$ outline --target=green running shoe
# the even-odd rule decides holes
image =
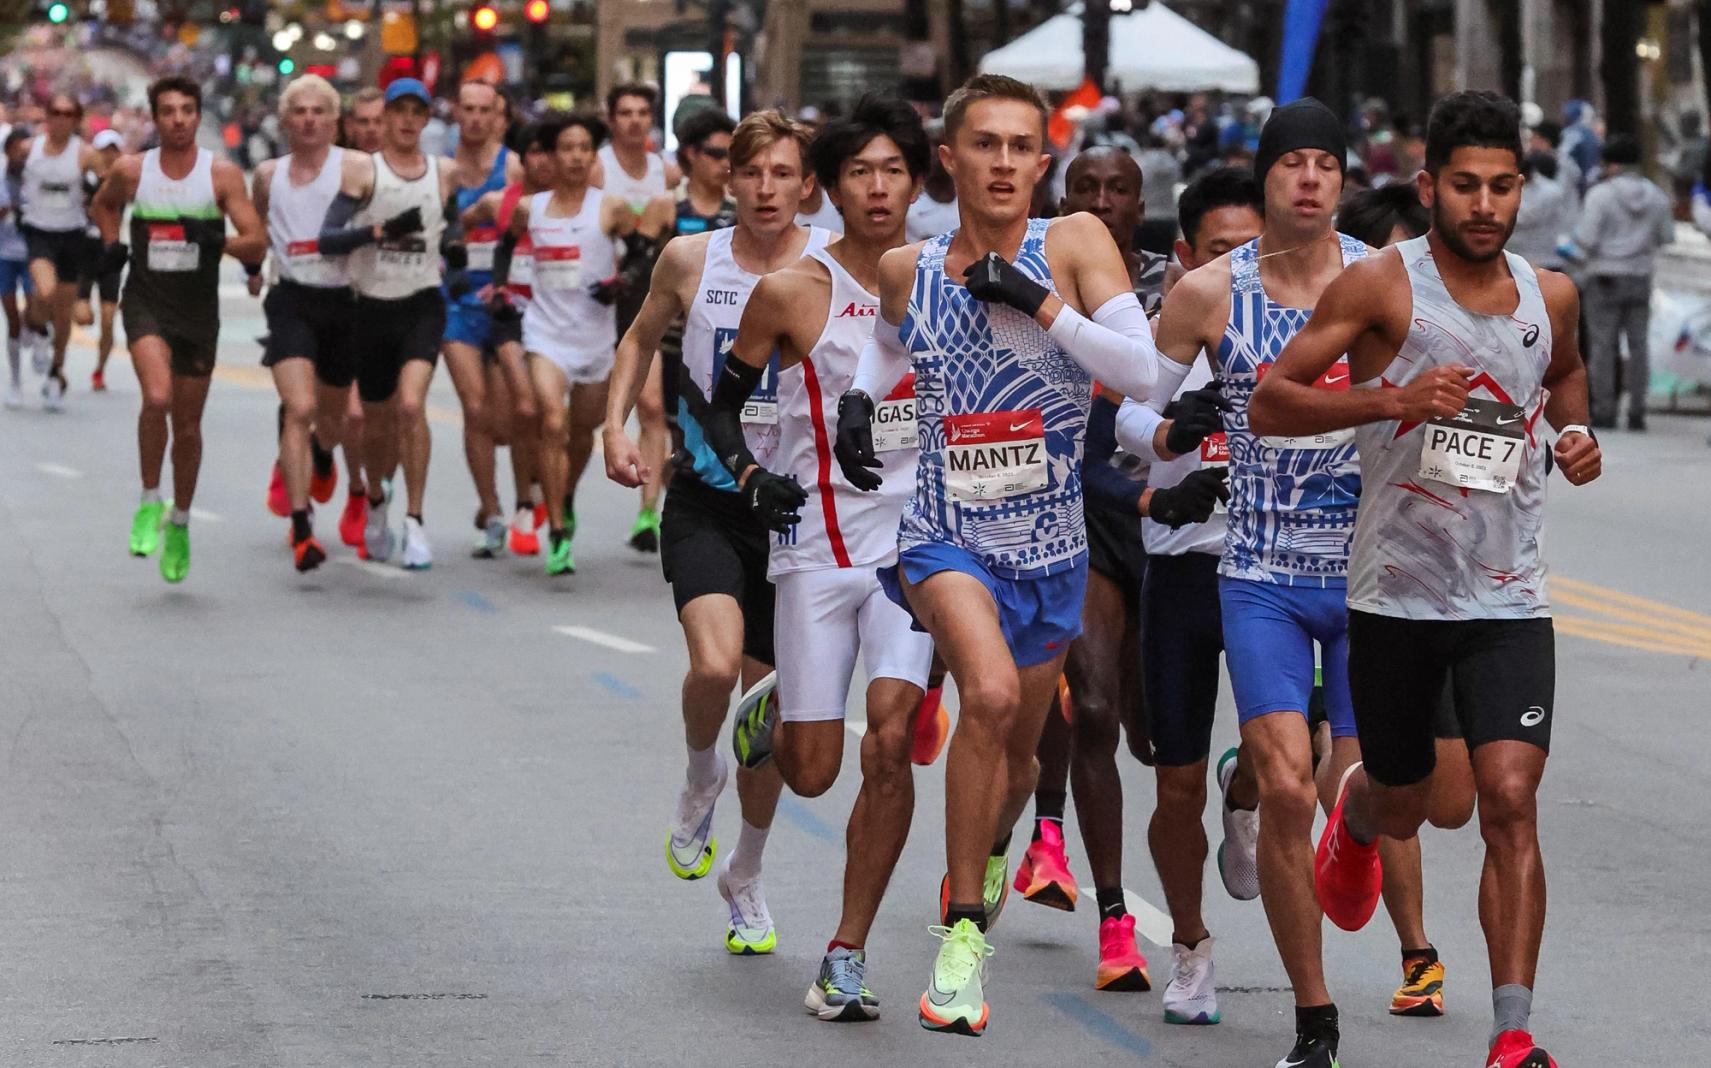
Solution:
[[[963,918],[953,927],[931,926],[928,931],[942,940],[930,985],[920,998],[917,1017],[923,1029],[976,1037],[982,1034],[989,1020],[989,1008],[984,999],[983,990],[987,960],[994,951],[974,922]]]
[[[757,769],[771,759],[773,752],[773,735],[778,719],[776,692],[776,671],[761,679],[739,699],[732,729],[732,745],[739,764],[747,770]]]
[[[996,924],[1005,906],[1010,888],[1008,858],[1005,854],[989,855],[983,882],[983,904],[987,932],[991,931]],[[948,922],[949,896],[949,878],[947,873],[941,880],[941,922]]]
[[[655,553],[659,552],[660,518],[658,512],[650,508],[644,508],[638,514],[629,539],[629,545],[638,552]]]
[[[549,536],[549,550],[545,564],[546,572],[549,576],[568,575],[575,573],[575,565],[571,545],[571,537],[569,531],[555,532]]]
[[[129,542],[130,551],[133,556],[144,557],[153,555],[159,547],[161,538],[161,529],[166,513],[165,501],[143,501],[134,513]]]
[[[827,953],[822,962],[818,977],[808,990],[804,1003],[807,1011],[822,1020],[832,1022],[857,1022],[877,1019],[880,1013],[878,1000],[865,985],[865,952],[840,946]]]
[[[161,575],[169,583],[178,583],[183,581],[187,574],[190,566],[190,544],[188,526],[169,522],[164,525],[164,542],[160,564]]]

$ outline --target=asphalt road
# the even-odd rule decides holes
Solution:
[[[123,548],[135,497],[135,381],[121,355],[105,396],[86,392],[92,353],[76,349],[66,414],[0,411],[0,745],[0,1064],[158,1068],[182,1066],[744,1065],[1038,1063],[1270,1066],[1290,1045],[1290,1002],[1259,904],[1229,901],[1208,869],[1207,916],[1216,933],[1225,1023],[1205,1030],[1164,1026],[1157,995],[1094,992],[1095,917],[1013,902],[994,938],[991,1030],[979,1043],[921,1032],[912,1015],[936,945],[928,935],[942,862],[942,765],[918,772],[919,818],[869,948],[884,1019],[867,1026],[819,1024],[799,1006],[836,919],[844,822],[857,785],[852,747],[843,779],[824,799],[784,801],[766,859],[766,883],[781,939],[772,958],[731,959],[722,948],[724,909],[710,880],[683,884],[665,871],[660,842],[683,771],[676,694],[685,659],[657,563],[623,547],[634,497],[596,478],[583,496],[576,577],[549,584],[536,560],[471,561],[466,554],[474,503],[442,374],[427,522],[439,559],[425,575],[355,563],[341,545],[320,573],[298,577],[262,496],[273,444],[274,396],[256,366],[259,311],[236,293],[227,300],[224,366],[209,405],[191,576],[174,588]],[[1696,986],[1711,969],[1711,923],[1697,906],[1708,882],[1711,653],[1711,458],[1704,421],[1660,417],[1649,436],[1610,434],[1605,480],[1583,491],[1554,486],[1548,547],[1559,623],[1559,710],[1541,814],[1552,901],[1533,1024],[1564,1065],[1701,1063],[1711,1038]],[[1489,1023],[1489,985],[1474,905],[1481,841],[1472,829],[1426,835],[1428,929],[1449,967],[1447,1019],[1393,1021],[1384,1011],[1398,976],[1397,943],[1381,918],[1358,936],[1327,930],[1328,974],[1343,1011],[1344,1065],[1479,1064]],[[1144,901],[1163,901],[1143,845],[1152,776],[1124,757],[1129,816],[1127,884]],[[1168,977],[1169,949],[1146,944],[1158,983]],[[733,843],[738,815],[728,794],[718,828]],[[1235,736],[1226,698],[1217,744]],[[1071,832],[1071,865],[1086,876],[1078,838]]]

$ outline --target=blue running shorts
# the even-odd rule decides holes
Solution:
[[[878,570],[878,577],[888,597],[910,613],[914,630],[924,630],[904,597],[898,575],[898,567],[912,584],[919,584],[940,571],[953,570],[973,576],[986,587],[997,607],[1002,633],[1018,668],[1044,663],[1061,654],[1081,633],[1088,567],[1085,557],[1062,572],[1038,578],[1006,578],[994,575],[977,557],[960,547],[943,543],[917,544],[901,551],[898,564]]]
[[[1219,586],[1226,664],[1241,724],[1274,712],[1291,711],[1306,716],[1315,678],[1314,642],[1321,646],[1323,690],[1326,713],[1334,737],[1355,737],[1356,731],[1348,681],[1346,588],[1342,585],[1286,585],[1220,576]]]

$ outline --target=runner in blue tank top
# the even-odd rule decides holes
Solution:
[[[1099,219],[1083,213],[1049,222],[1027,218],[1034,187],[1044,174],[1044,104],[1033,87],[1002,76],[980,75],[947,100],[941,158],[957,184],[961,226],[950,234],[889,252],[880,262],[880,317],[851,391],[840,400],[837,454],[847,478],[864,490],[879,485],[871,437],[874,396],[908,369],[914,369],[920,449],[916,490],[902,514],[898,565],[880,573],[889,593],[932,635],[964,698],[947,765],[947,876],[941,896],[942,944],[932,981],[919,1004],[919,1021],[930,1030],[980,1034],[989,1018],[981,981],[990,948],[983,933],[1004,901],[1009,833],[1034,787],[1035,748],[1069,643],[1079,634],[1088,555],[1079,466],[1094,379],[1132,396],[1174,391],[1187,366],[1160,366],[1150,329],[1118,249]]]

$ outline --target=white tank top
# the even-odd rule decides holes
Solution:
[[[332,147],[318,175],[307,184],[296,186],[290,180],[291,154],[278,159],[270,182],[267,226],[274,265],[279,278],[302,285],[326,288],[337,288],[349,285],[344,257],[324,257],[319,252],[318,237],[326,212],[340,189],[344,148]]]
[[[571,218],[547,214],[554,194],[547,190],[530,197],[527,234],[534,251],[530,296],[523,322],[524,349],[551,357],[609,353],[616,345],[616,307],[595,302],[588,287],[616,273],[616,255],[611,237],[601,230],[602,191],[591,187],[585,190],[579,212]]]
[[[715,380],[731,350],[746,302],[760,276],[749,272],[737,263],[730,248],[737,230],[733,227],[709,232],[704,265],[696,295],[686,313],[682,348],[682,369],[705,398],[709,397]],[[778,442],[778,357],[775,353],[761,382],[745,407],[743,424],[746,442],[757,463],[770,470]],[[690,448],[696,459],[694,469],[702,481],[715,488],[734,490],[736,485],[709,449]],[[804,255],[824,247],[830,235],[821,229],[810,229]],[[680,413],[680,423],[696,442],[704,439],[699,427],[681,423],[684,413]],[[541,265],[537,246],[536,280],[537,300]]]
[[[395,241],[387,240],[363,246],[350,254],[348,268],[350,280],[357,293],[375,299],[401,299],[426,289],[438,289],[441,283],[439,245],[445,227],[438,160],[430,155],[423,175],[409,181],[396,174],[385,161],[383,152],[373,153],[375,170],[374,189],[369,202],[356,212],[352,225],[359,227],[379,225],[411,207],[419,208],[424,224],[424,232]]]
[[[768,569],[769,578],[794,571],[871,566],[891,561],[897,549],[897,529],[905,500],[913,493],[912,477],[918,458],[915,437],[913,374],[908,374],[876,404],[874,436],[883,484],[877,492],[865,493],[847,483],[831,452],[836,430],[838,398],[852,385],[859,357],[877,322],[879,299],[867,291],[823,248],[808,254],[827,268],[831,277],[831,299],[821,336],[803,362],[778,372],[779,441],[774,470],[790,476],[807,489],[811,497],[800,511],[802,522],[784,534],[774,534]]]
[[[663,157],[656,153],[646,153],[646,171],[641,178],[633,177],[624,169],[611,145],[607,144],[598,149],[597,156],[602,164],[604,173],[604,193],[625,199],[636,214],[640,214],[650,199],[667,191]]]
[[[1442,282],[1426,237],[1398,244],[1412,292],[1412,309],[1406,341],[1379,379],[1357,384],[1355,388],[1401,387],[1430,368],[1460,363],[1476,370],[1467,405],[1456,417],[1423,423],[1387,421],[1357,427],[1356,440],[1363,481],[1351,557],[1347,599],[1351,608],[1391,617],[1425,620],[1510,619],[1549,616],[1544,567],[1540,557],[1548,448],[1539,424],[1546,398],[1542,380],[1551,359],[1553,339],[1549,314],[1534,269],[1519,255],[1504,253],[1520,297],[1515,311],[1505,315],[1477,314],[1458,304]]]
[[[23,224],[43,231],[62,232],[83,230],[88,224],[86,196],[81,177],[80,158],[84,143],[80,137],[72,136],[62,151],[56,155],[46,153],[47,135],[34,138],[23,168],[20,217]]]
[[[845,231],[843,218],[829,196],[822,192],[820,209],[812,213],[798,212],[795,218],[797,225],[820,227],[833,234],[842,235]]]

